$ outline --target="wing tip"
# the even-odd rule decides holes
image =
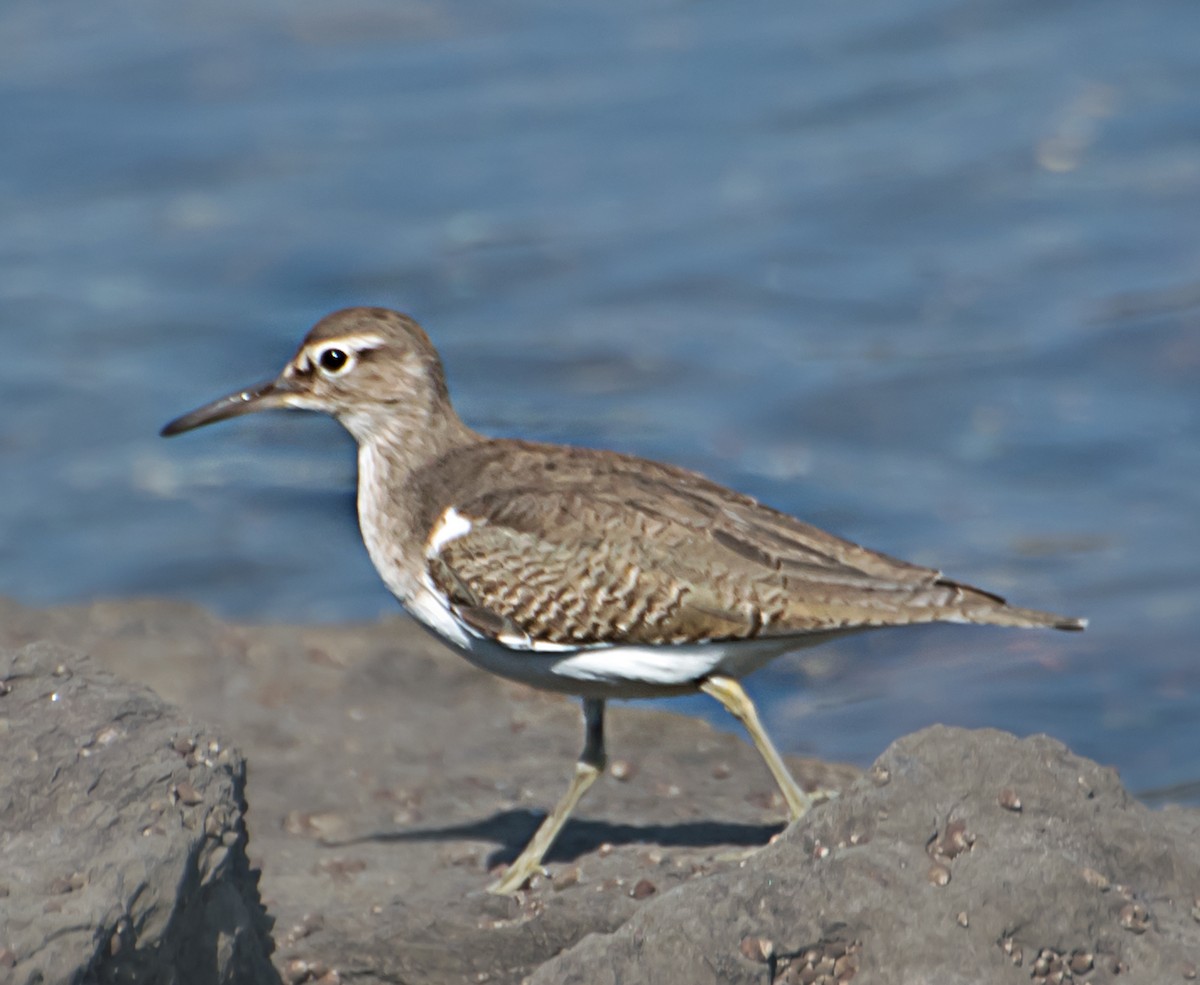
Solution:
[[[1039,610],[1003,605],[989,611],[984,618],[977,621],[998,625],[1007,625],[1025,628],[1046,628],[1074,632],[1086,630],[1089,619],[1081,617],[1070,617]]]

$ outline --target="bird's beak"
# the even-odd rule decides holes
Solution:
[[[179,417],[166,424],[161,430],[161,436],[168,437],[210,424],[256,411],[294,406],[295,389],[284,377],[226,395]]]

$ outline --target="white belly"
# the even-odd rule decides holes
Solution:
[[[455,646],[472,663],[487,671],[540,689],[584,697],[639,698],[665,696],[695,689],[700,681],[714,673],[740,679],[784,653],[819,643],[835,634],[816,633],[800,637],[653,646],[637,645],[607,645],[576,649],[557,648],[548,650],[512,647],[478,635],[458,620],[438,591],[425,584],[404,603],[408,612],[440,639]]]

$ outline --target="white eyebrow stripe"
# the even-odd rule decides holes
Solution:
[[[368,351],[382,347],[385,342],[384,337],[374,334],[365,333],[324,340],[309,347],[316,352],[322,352],[330,348],[346,348],[356,352]]]
[[[295,372],[308,373],[315,370],[321,354],[330,349],[347,349],[354,355],[380,348],[386,343],[382,336],[371,333],[363,333],[324,340],[306,345],[293,361]]]

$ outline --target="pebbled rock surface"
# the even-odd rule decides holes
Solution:
[[[933,727],[901,739],[888,749],[865,779],[735,871],[720,873],[647,903],[615,932],[591,937],[539,968],[532,985],[605,985],[618,982],[758,983],[843,982],[956,985],[984,983],[1167,983],[1195,981],[1200,965],[1200,821],[1195,810],[1151,811],[1130,798],[1113,772],[1072,754],[1062,744],[1043,736],[1020,740],[1006,733]]]
[[[16,651],[0,651],[0,981],[17,983],[116,982],[228,983],[277,981],[269,959],[269,926],[245,852],[244,759],[206,730],[197,727],[143,686],[131,685],[98,668],[82,653],[57,644],[35,643]]]
[[[794,758],[801,780],[845,791],[758,853],[746,854],[780,832],[785,812],[757,755],[742,739],[682,716],[619,705],[609,715],[610,769],[584,801],[549,860],[549,876],[512,901],[482,893],[493,867],[514,856],[566,783],[581,740],[577,706],[479,673],[400,617],[360,627],[236,627],[189,606],[158,602],[117,602],[39,611],[0,600],[0,647],[48,637],[89,651],[100,665],[155,689],[249,752],[249,853],[275,926],[275,967],[289,983],[613,983],[617,982],[900,983],[907,985],[1188,982],[1200,960],[1200,811],[1150,811],[1127,796],[1114,775],[1048,739],[934,728],[897,741],[869,774]]]
[[[250,757],[247,822],[251,863],[262,870],[261,891],[275,923],[276,967],[288,982],[348,980],[364,983],[517,982],[589,933],[614,931],[649,899],[711,872],[734,868],[747,849],[762,845],[782,829],[787,812],[756,752],[738,736],[717,732],[698,720],[634,706],[612,707],[607,732],[611,768],[590,792],[548,859],[550,877],[516,900],[486,895],[491,869],[514,857],[566,785],[583,740],[577,702],[504,682],[478,671],[399,615],[373,626],[305,627],[233,627],[192,606],[158,601],[110,602],[37,611],[0,599],[0,647],[48,637],[87,650],[99,665],[146,685],[217,728]],[[796,776],[808,785],[845,786],[860,773],[856,769],[793,758]]]

